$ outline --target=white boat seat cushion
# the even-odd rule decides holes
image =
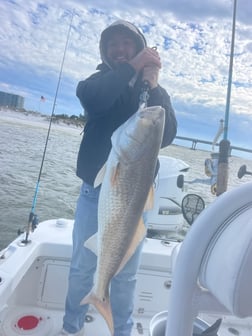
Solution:
[[[235,213],[227,219],[210,243],[209,247],[204,257],[200,272],[199,278],[200,284],[211,292],[217,300],[221,303],[234,315],[240,317],[245,317],[252,316],[252,208],[240,209],[239,213]]]

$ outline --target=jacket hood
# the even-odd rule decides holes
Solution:
[[[124,31],[130,34],[135,40],[138,48],[138,52],[144,49],[147,45],[146,40],[144,36],[140,30],[134,25],[131,23],[127,21],[121,20],[117,20],[109,26],[101,33],[100,44],[99,43],[100,50],[101,60],[111,68],[111,66],[108,61],[106,55],[107,43],[110,37],[113,32],[122,31]]]

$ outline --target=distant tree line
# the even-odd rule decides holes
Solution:
[[[62,122],[68,125],[75,125],[81,127],[83,127],[85,123],[85,117],[83,114],[79,114],[79,116],[75,115],[72,115],[70,116],[66,114],[56,114],[54,115],[53,116],[53,121],[57,123],[58,122]]]
[[[68,125],[74,125],[78,127],[82,127],[84,126],[86,121],[85,116],[84,114],[79,114],[79,116],[75,115],[72,115],[70,116],[66,114],[54,114],[52,117],[52,121],[56,123],[60,123],[60,122],[64,123]],[[49,116],[36,111],[28,110],[27,110],[23,108],[17,109],[18,108],[5,107],[9,110],[20,112],[26,115],[36,115],[44,117],[48,119],[51,117]],[[0,109],[1,111],[1,107]]]

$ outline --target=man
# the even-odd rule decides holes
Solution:
[[[86,313],[88,309],[87,305],[80,306],[80,301],[92,288],[97,258],[90,250],[84,247],[84,242],[97,231],[97,219],[98,199],[100,188],[94,188],[93,184],[97,174],[106,161],[111,148],[111,136],[114,130],[123,123],[138,110],[143,81],[147,81],[150,89],[149,93],[148,106],[162,105],[165,109],[166,119],[162,147],[169,145],[176,135],[177,124],[168,93],[158,85],[158,76],[161,65],[160,57],[157,51],[147,46],[143,34],[132,24],[122,20],[118,20],[102,32],[100,42],[100,51],[102,63],[96,67],[98,71],[85,80],[79,83],[77,89],[77,95],[85,111],[87,121],[85,126],[83,138],[80,147],[77,163],[77,175],[82,179],[83,183],[77,205],[73,233],[73,251],[69,277],[69,284],[62,330],[59,335],[83,335],[83,327]],[[110,297],[114,322],[114,336],[130,336],[133,324],[132,318],[134,294],[136,282],[136,274],[139,263],[142,243],[121,272],[112,279]]]

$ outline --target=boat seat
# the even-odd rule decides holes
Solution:
[[[239,317],[245,317],[252,316],[252,291],[251,289],[252,279],[252,204],[238,213],[227,221],[225,227],[215,240],[211,244],[202,262],[202,266],[200,272],[200,283],[212,293],[228,310],[232,314]]]
[[[166,329],[166,336],[191,336],[195,317],[201,312],[213,312],[220,315],[231,314],[238,317],[247,317],[252,316],[252,292],[251,288],[252,276],[252,182],[242,185],[217,197],[197,218],[191,227],[179,249],[173,273],[173,278],[168,306],[168,315]]]

